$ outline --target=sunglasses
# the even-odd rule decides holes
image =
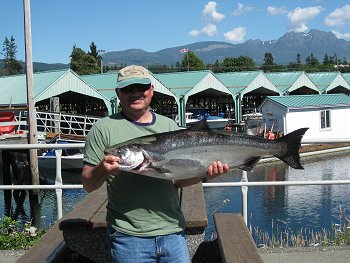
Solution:
[[[119,89],[122,93],[129,94],[136,91],[139,92],[145,92],[151,88],[151,85],[137,84],[132,84],[134,85],[130,85],[126,87]]]

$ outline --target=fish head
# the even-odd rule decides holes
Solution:
[[[109,153],[120,158],[119,162],[120,168],[121,170],[128,171],[136,168],[144,163],[145,159],[145,157],[142,151],[136,147],[128,146],[124,146],[126,147],[117,148]]]

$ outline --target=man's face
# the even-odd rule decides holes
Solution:
[[[149,84],[150,85],[138,84],[134,84],[117,90],[117,94],[120,100],[120,103],[124,111],[127,110],[134,110],[138,111],[143,110],[147,110],[151,102],[154,93],[154,89],[153,85]]]

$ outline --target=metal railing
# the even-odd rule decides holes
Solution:
[[[0,185],[0,190],[23,190],[46,189],[54,189],[56,194],[57,206],[57,219],[61,219],[63,215],[62,193],[62,189],[82,189],[83,185],[63,185],[61,164],[62,158],[62,148],[84,148],[84,143],[71,143],[69,144],[9,144],[0,144],[0,150],[5,150],[28,149],[55,149],[56,159],[56,170],[55,185]]]
[[[38,132],[45,133],[51,132],[52,133],[72,135],[77,135],[86,136],[88,132],[96,121],[97,121],[101,118],[91,116],[83,115],[79,115],[67,114],[52,112],[42,112],[38,111],[36,114],[37,124],[37,128]],[[27,111],[19,111],[16,115],[16,120],[23,124],[17,127],[18,130],[28,130],[26,124],[22,123],[27,120]]]
[[[57,217],[59,220],[62,216],[62,189],[81,189],[84,187],[79,184],[71,185],[64,185],[62,180],[61,159],[62,148],[84,148],[84,143],[72,143],[68,144],[7,144],[0,144],[0,150],[29,149],[55,149],[56,155],[56,177],[54,185],[0,185],[0,190],[21,190],[44,189],[51,189],[56,191],[57,203]],[[350,180],[331,180],[299,181],[277,181],[255,182],[248,182],[247,173],[246,171],[242,171],[241,182],[223,182],[217,183],[211,182],[207,183],[203,183],[203,187],[241,187],[242,197],[242,214],[247,225],[247,218],[248,204],[247,200],[248,192],[248,187],[257,186],[294,186],[317,185],[331,185],[350,184]],[[337,143],[350,143],[350,139],[329,139],[325,140],[303,140],[303,144]],[[350,151],[350,146],[345,147],[334,149],[329,149],[316,152],[306,153],[301,153],[301,157],[318,154],[329,153],[339,151]],[[272,157],[263,159],[259,162],[267,162],[278,161],[277,158]]]

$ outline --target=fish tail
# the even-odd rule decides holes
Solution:
[[[303,136],[308,129],[309,128],[301,128],[299,129],[294,131],[285,135],[285,136],[281,137],[276,140],[277,141],[284,143],[286,143],[287,147],[287,151],[283,156],[275,155],[275,156],[286,163],[290,166],[296,169],[304,169],[300,162],[300,159],[299,150],[301,146],[301,140]]]

